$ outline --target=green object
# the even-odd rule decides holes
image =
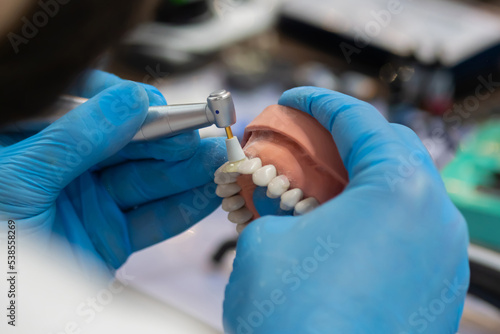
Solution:
[[[467,141],[466,141],[454,160],[443,170],[442,175],[449,194],[452,200],[462,213],[467,221],[472,242],[495,250],[500,251],[500,121],[492,121],[480,127]]]
[[[170,0],[170,3],[176,5],[184,5],[190,2],[189,0]]]

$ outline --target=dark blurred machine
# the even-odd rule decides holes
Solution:
[[[500,54],[500,13],[497,6],[465,4],[456,1],[442,0],[402,1],[366,0],[343,1],[339,0],[290,0],[285,2],[282,12],[280,27],[286,33],[311,45],[344,59],[346,65],[356,66],[375,75],[386,63],[415,66],[422,70],[434,70],[439,68],[448,71],[452,77],[453,83],[452,89],[455,96],[465,96],[477,86],[477,76],[498,73]]]
[[[267,1],[244,0],[163,0],[158,10],[155,21],[141,25],[125,40],[117,51],[119,56],[137,67],[143,67],[152,63],[160,63],[164,69],[172,72],[177,71],[188,70],[211,59],[221,50],[230,45],[249,38],[269,29],[275,23],[276,11]]]

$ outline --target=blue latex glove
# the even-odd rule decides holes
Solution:
[[[149,106],[166,104],[164,97],[153,87],[126,81],[105,72],[93,71],[86,75],[84,82],[73,89],[71,93],[92,99],[66,115],[41,132],[24,140],[18,136],[0,136],[0,221],[4,229],[9,219],[16,222],[19,236],[30,236],[40,244],[49,246],[56,235],[91,276],[98,270],[119,268],[132,253],[181,233],[206,216],[220,205],[213,182],[213,173],[226,159],[224,138],[201,140],[197,131],[151,142],[129,143],[144,121]],[[86,261],[89,254],[98,261]]]
[[[311,114],[332,133],[351,180],[343,193],[304,216],[294,217],[267,216],[253,222],[243,231],[238,242],[234,270],[226,290],[224,305],[224,324],[227,333],[370,333],[397,334],[412,333],[453,334],[457,332],[469,279],[467,252],[468,236],[465,221],[448,197],[441,179],[427,151],[416,135],[406,127],[389,123],[370,105],[339,93],[317,88],[306,87],[290,90],[283,95],[279,103]]]

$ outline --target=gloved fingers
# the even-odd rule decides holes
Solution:
[[[226,161],[224,138],[210,138],[202,140],[196,152],[188,159],[176,162],[156,161],[152,160],[129,162],[105,169],[101,173],[101,181],[112,197],[121,208],[125,210],[140,205],[186,191],[200,186],[214,180],[214,171]]]
[[[154,159],[170,162],[174,162],[187,159],[193,156],[197,151],[201,141],[198,131],[192,131],[168,138],[165,138],[150,142],[132,142],[119,152],[121,156],[129,160]]]
[[[85,98],[90,98],[111,87],[124,82],[125,81],[116,75],[99,70],[89,69],[81,74],[74,85],[69,89],[68,94],[79,96]]]
[[[15,161],[10,166],[19,170],[20,179],[31,180],[25,185],[34,191],[50,192],[53,197],[70,182],[93,165],[114,154],[129,142],[143,122],[145,118],[149,102],[145,90],[140,86],[129,81],[109,88],[64,116],[36,135],[14,145],[7,147],[2,153],[15,155]],[[29,173],[23,179],[23,173]]]
[[[197,150],[200,144],[200,137],[198,131],[191,131],[172,137],[159,139],[154,141],[136,142],[132,142],[126,146],[115,155],[98,164],[96,169],[102,169],[121,164],[129,161],[138,160],[150,160],[152,159],[169,162],[174,162],[184,160],[193,156]]]
[[[0,148],[9,146],[13,145],[34,135],[36,133],[11,133],[7,134],[1,134],[0,137]]]
[[[425,170],[429,178],[432,178],[433,187],[427,190],[429,194],[432,189],[440,191],[444,194],[446,194],[446,190],[440,174],[429,152],[426,147],[414,131],[407,127],[399,124],[390,124],[402,140],[407,144],[408,150],[406,156],[400,157],[401,164],[399,168],[406,168],[408,171],[420,169]],[[404,172],[400,174],[406,174]],[[448,198],[446,196],[442,198]]]
[[[131,81],[124,80],[113,74],[112,74],[98,70],[88,70],[82,75],[78,81],[68,92],[68,94],[86,98],[91,98],[107,89],[116,85],[122,84]],[[152,106],[166,105],[167,103],[164,97],[158,89],[152,86],[142,83],[136,83],[141,86],[146,90],[149,100],[149,105]],[[24,133],[22,134],[10,134],[0,136],[0,147],[11,145],[34,135],[34,133]],[[126,160],[114,157],[115,162],[111,163],[111,162],[106,163],[103,165],[115,164]]]
[[[127,213],[128,223],[131,243],[133,251],[137,251],[170,238],[178,234],[183,232],[213,212],[221,204],[222,200],[215,193],[216,185],[211,182],[206,184],[179,194],[150,203],[137,208]]]
[[[386,183],[383,175],[385,171],[397,169],[399,162],[397,156],[407,154],[408,149],[403,141],[397,134],[386,120],[373,106],[349,96],[325,89],[312,87],[303,87],[286,91],[279,100],[279,104],[295,108],[308,113],[314,117],[326,128],[331,132],[345,166],[348,172],[351,183],[356,182],[366,184],[368,180],[377,184]]]
[[[89,70],[82,74],[76,84],[70,89],[69,94],[86,98],[90,98],[109,88],[127,81],[113,74],[98,70]],[[164,97],[157,88],[143,83],[136,83],[142,86],[148,94],[151,106],[166,105],[167,103]]]
[[[418,136],[413,130],[404,125],[395,123],[391,123],[390,125],[397,134],[400,137],[410,150],[415,150],[428,151]]]

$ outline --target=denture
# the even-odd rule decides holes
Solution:
[[[247,158],[240,162],[223,164],[215,173],[215,181],[218,185],[216,193],[223,198],[222,209],[228,212],[228,219],[237,225],[236,229],[239,233],[253,220],[266,215],[303,215],[338,195],[344,189],[349,179],[331,134],[318,121],[308,114],[288,107],[274,105],[267,108],[246,127],[242,143]]]

